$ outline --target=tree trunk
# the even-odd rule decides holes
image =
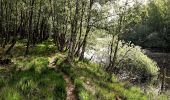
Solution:
[[[3,39],[3,35],[2,37],[3,33],[3,23],[2,25],[3,21],[3,3],[2,5],[3,1],[1,0],[0,3],[0,17],[1,15],[0,20],[0,37],[1,35],[0,39],[1,37],[0,41],[4,40]],[[2,46],[3,43],[1,41],[0,45]]]
[[[90,0],[89,12],[87,22],[87,24],[85,36],[83,42],[82,49],[79,60],[83,60],[84,59],[84,55],[87,43],[87,38],[89,33],[91,29],[90,25],[91,15],[92,6],[94,2],[94,0]]]
[[[75,56],[77,56],[78,58],[82,44],[81,41],[82,34],[83,22],[84,12],[85,8],[84,5],[85,5],[83,1],[82,2],[82,7],[81,14],[80,25],[80,29],[78,41],[77,47],[76,45],[77,51],[75,52]]]
[[[32,0],[31,3],[30,17],[29,20],[29,30],[27,42],[25,54],[26,56],[29,52],[30,41],[31,37],[30,37],[32,33],[32,20],[33,14],[33,10],[34,6],[33,8],[35,0]]]
[[[114,49],[114,55],[112,61],[112,65],[111,63],[112,66],[110,72],[115,71],[114,69],[115,69],[116,62],[117,58],[117,54],[119,45],[119,36],[116,43],[115,51]]]
[[[72,62],[74,58],[75,49],[77,34],[77,25],[78,21],[79,7],[79,0],[76,0],[76,8],[74,17],[71,23],[71,34],[69,46],[69,51],[67,59],[70,64]]]
[[[114,34],[112,37],[111,46],[110,44],[110,49],[109,60],[109,64],[106,69],[106,71],[110,72],[109,71],[112,65],[112,58],[113,50],[114,38]]]
[[[165,85],[166,75],[166,68],[164,66],[163,70],[163,74],[162,81],[161,90],[163,93],[165,89]]]
[[[14,38],[13,38],[11,46],[6,50],[5,55],[9,54],[13,47],[14,47],[16,43],[16,39]]]
[[[17,38],[16,40],[17,36],[17,34],[19,30],[18,26],[17,25],[17,20],[18,14],[16,15],[15,24],[16,24],[15,27],[15,32],[11,43],[12,43],[10,47],[6,50],[5,55],[9,54],[13,47],[15,46]],[[16,0],[16,13],[18,11],[17,6],[18,2]],[[22,20],[22,19],[21,18],[21,20]],[[22,21],[21,22],[22,24]]]
[[[118,28],[116,29],[116,33],[118,37],[116,42],[116,46],[114,52],[113,58],[109,58],[112,60],[110,60],[111,62],[110,67],[109,65],[107,69],[110,74],[112,74],[114,71],[114,69],[116,73],[116,68],[115,67],[117,58],[117,54],[119,45],[119,35],[121,34],[122,26],[123,19],[123,15],[124,14],[120,15],[119,23],[118,24]],[[109,56],[112,57],[112,55]]]

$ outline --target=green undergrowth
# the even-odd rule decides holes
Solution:
[[[66,96],[66,84],[61,73],[60,73],[48,68],[48,64],[49,62],[47,57],[41,57],[34,56],[30,57],[24,57],[26,58],[20,57],[13,59],[14,65],[13,71],[12,69],[11,72],[11,76],[8,76],[8,78],[5,78],[1,77],[0,80],[0,100],[64,100]]]
[[[11,68],[5,67],[10,70],[3,69],[5,68],[0,69],[0,74],[8,73],[3,76],[4,77],[0,76],[0,100],[64,100],[66,97],[66,84],[61,73],[48,68],[49,62],[49,58],[57,51],[53,44],[50,43],[50,41],[47,41],[42,44],[38,44],[30,49],[30,53],[27,57],[23,57],[25,48],[23,48],[23,44],[17,44],[13,50],[12,49],[11,55],[13,55],[12,60],[13,64],[12,64]],[[57,59],[56,66],[59,68],[72,79],[76,87],[76,92],[79,100],[112,100],[116,99],[131,100],[154,100],[155,98],[154,94],[151,93],[147,94],[142,92],[140,88],[132,86],[129,82],[119,82],[115,75],[112,75],[112,80],[110,80],[110,76],[106,73],[102,67],[97,64],[91,63],[87,61],[81,62],[76,60],[71,66],[63,62],[67,56],[63,53],[59,53],[55,55]],[[158,97],[155,97],[159,100],[168,100],[164,95],[162,95]]]
[[[55,47],[52,41],[53,40],[48,39],[50,40],[47,40],[40,44],[32,45],[29,47],[29,52],[28,56],[41,56],[45,57],[44,56],[48,57],[50,55],[55,53],[57,49],[56,46]],[[17,43],[11,51],[10,54],[11,55],[14,57],[17,57],[24,56],[25,52],[26,49],[25,44],[18,42]],[[7,48],[11,45],[6,45],[8,46],[4,49],[6,50],[2,50],[0,51],[4,51],[3,52],[7,50]]]
[[[112,80],[109,80],[110,78],[108,74],[102,69],[102,67],[97,64],[91,63],[87,62],[89,61],[83,62],[75,61],[75,63],[70,66],[69,65],[62,62],[65,58],[65,56],[61,54],[57,54],[57,65],[60,66],[61,70],[70,76],[74,81],[75,87],[76,85],[77,94],[80,100],[114,100],[118,99],[129,100],[154,100],[155,96],[153,97],[151,93],[149,94],[144,93],[139,87],[136,87],[132,85],[128,82],[119,82],[115,75],[112,75]],[[157,100],[167,100],[166,96],[162,95],[158,97],[155,97],[159,99]]]

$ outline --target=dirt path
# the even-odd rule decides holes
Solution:
[[[65,82],[66,80],[67,87],[66,88],[67,92],[67,96],[66,100],[78,100],[76,98],[75,91],[75,87],[71,80],[67,75],[63,74],[64,78]]]
[[[60,71],[62,73],[63,77],[66,82],[66,89],[67,95],[66,100],[77,100],[75,91],[75,87],[72,81],[69,76],[65,74],[56,67],[56,57],[54,56],[55,57],[51,57],[50,60],[49,64],[49,68],[53,68]]]

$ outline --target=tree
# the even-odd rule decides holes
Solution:
[[[87,24],[86,29],[85,36],[82,43],[82,50],[80,56],[80,60],[83,60],[84,58],[85,49],[87,44],[87,38],[89,33],[91,29],[90,23],[92,14],[92,7],[94,3],[94,0],[90,0],[90,2],[88,10],[88,14],[87,17],[88,15],[87,20]]]

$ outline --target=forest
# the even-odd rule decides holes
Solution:
[[[0,0],[0,100],[170,100],[170,32],[170,0]]]

